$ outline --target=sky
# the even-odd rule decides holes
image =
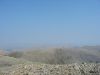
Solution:
[[[0,0],[0,48],[8,48],[27,47],[31,47],[41,45],[82,45],[100,45],[100,0]]]

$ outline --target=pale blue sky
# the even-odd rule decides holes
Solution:
[[[0,48],[4,48],[21,47],[31,47],[37,45],[42,45],[55,44],[55,45],[59,44],[64,45],[64,44],[83,45],[100,45],[100,0],[0,0]]]

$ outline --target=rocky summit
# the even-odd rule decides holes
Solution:
[[[88,63],[79,64],[75,63],[73,64],[69,64],[61,65],[57,65],[43,64],[29,64],[27,65],[23,64],[12,66],[10,70],[9,68],[9,71],[5,73],[1,73],[0,75],[100,75],[100,64],[90,63],[86,64]]]

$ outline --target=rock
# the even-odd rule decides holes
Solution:
[[[80,64],[74,63],[76,64],[71,64],[61,65],[57,65],[43,64],[31,64],[25,65],[23,64],[12,66],[12,68],[13,69],[9,70],[8,75],[100,75],[100,64],[90,63],[86,64],[88,63]]]

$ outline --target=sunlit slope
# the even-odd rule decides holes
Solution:
[[[5,67],[14,65],[19,64],[28,64],[33,62],[31,62],[23,59],[19,59],[7,56],[1,56],[0,59],[0,67]]]

